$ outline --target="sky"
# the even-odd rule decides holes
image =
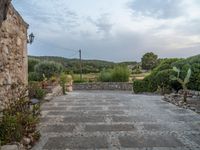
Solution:
[[[29,55],[44,56],[60,56],[68,58],[78,58],[78,50],[81,49],[83,59],[97,59],[115,61],[140,61],[141,57],[147,52],[153,52],[161,58],[172,57],[189,57],[200,53],[200,0],[11,0],[17,10],[23,17],[25,21],[29,24],[29,33],[33,32],[35,36],[34,43],[28,46],[28,51]]]

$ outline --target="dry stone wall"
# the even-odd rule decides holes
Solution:
[[[27,32],[28,24],[26,24],[22,18],[10,3],[7,13],[6,20],[3,21],[0,27],[0,106],[2,111],[3,103],[9,99],[11,99],[21,92],[20,91],[27,85],[27,76],[28,72],[27,59]]]
[[[74,83],[73,85],[73,89],[76,90],[113,90],[128,91],[132,91],[132,85],[133,87],[132,83],[116,82],[99,82],[95,83]]]

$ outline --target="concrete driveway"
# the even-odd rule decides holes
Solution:
[[[123,92],[101,91],[81,91],[79,92],[75,92],[65,96],[57,97],[49,103],[45,103],[42,108],[42,115],[40,127],[42,136],[40,142],[32,149],[37,150],[45,149],[50,150],[86,149],[109,149],[154,150],[200,150],[200,115],[197,114],[189,110],[182,109],[161,100],[161,96],[132,95],[131,93]]]

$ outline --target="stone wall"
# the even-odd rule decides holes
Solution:
[[[77,83],[73,84],[73,90],[115,90],[128,91],[132,91],[132,83],[115,82],[99,82],[97,83]]]
[[[0,0],[0,27],[2,23],[4,20],[6,20],[7,12],[10,5],[11,0]]]
[[[26,24],[22,18],[12,5],[10,4],[7,11],[6,20],[3,21],[1,26],[0,27],[0,107],[3,107],[2,104],[9,99],[12,99],[12,97],[16,97],[16,95],[20,93],[21,89],[23,89],[27,84],[28,67],[27,64],[27,32],[28,24]]]

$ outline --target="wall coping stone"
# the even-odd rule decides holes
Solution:
[[[92,82],[90,83],[74,83],[73,86],[73,90],[115,90],[128,91],[132,91],[132,83],[126,82]]]

